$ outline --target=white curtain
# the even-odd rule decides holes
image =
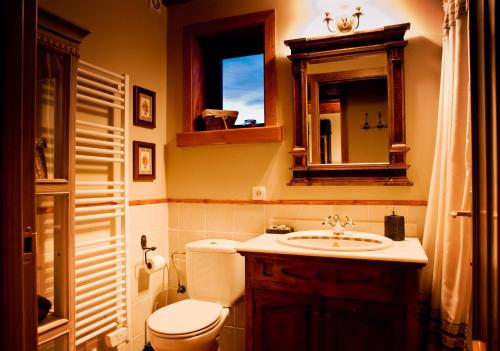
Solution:
[[[439,112],[433,168],[423,238],[423,246],[429,258],[429,264],[422,270],[421,285],[422,300],[427,307],[427,317],[425,323],[423,339],[427,350],[466,349],[466,337],[469,318],[472,284],[471,258],[472,252],[472,223],[470,218],[463,217],[451,218],[450,213],[455,210],[470,210],[472,205],[471,192],[471,149],[469,60],[468,30],[468,3],[464,0],[444,0],[443,5],[445,16],[444,25]]]

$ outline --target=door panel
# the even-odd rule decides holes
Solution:
[[[2,143],[1,154],[2,217],[1,222],[2,240],[0,240],[1,250],[1,290],[2,322],[0,345],[1,350],[31,351],[36,349],[36,301],[35,284],[34,227],[34,106],[36,54],[36,0],[5,0],[0,3],[0,23],[2,35],[2,71],[1,76],[2,92],[0,126]]]
[[[324,350],[333,351],[363,351],[367,350],[374,351],[399,351],[405,349],[406,315],[406,309],[404,305],[360,301],[341,299],[327,299],[325,303],[324,324]]]
[[[318,324],[319,313],[318,306],[314,297],[308,295],[274,292],[275,291],[254,290],[254,297],[255,314],[254,321],[254,350],[264,350],[269,351],[284,350],[291,351],[318,350],[317,341],[314,336],[318,335],[319,322]]]

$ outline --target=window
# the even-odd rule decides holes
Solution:
[[[223,100],[222,108],[225,110],[235,110],[240,112],[235,124],[238,126],[245,125],[245,120],[255,120],[257,125],[265,125],[264,112],[264,54],[257,54],[224,59],[222,61],[222,102]]]
[[[277,126],[276,119],[275,36],[275,23],[274,10],[260,12],[191,25],[184,27],[184,98],[183,131],[177,135],[177,146],[190,146],[214,144],[269,142],[281,142],[281,127]],[[213,109],[236,110],[240,113],[234,127],[230,129],[206,131],[201,115],[205,109]],[[245,120],[256,120],[255,126],[245,125]]]

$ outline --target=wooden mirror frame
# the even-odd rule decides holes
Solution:
[[[288,185],[413,185],[407,177],[407,170],[409,166],[406,162],[406,154],[410,148],[406,146],[405,125],[404,70],[404,49],[408,42],[404,38],[405,33],[410,27],[410,23],[404,23],[367,31],[362,31],[346,35],[294,39],[285,41],[292,53],[287,57],[292,61],[294,131],[293,135],[292,166],[293,177]],[[387,59],[388,107],[389,162],[368,164],[357,163],[347,164],[316,164],[308,165],[307,160],[308,149],[306,124],[307,108],[307,63],[313,64],[353,58],[385,52]]]

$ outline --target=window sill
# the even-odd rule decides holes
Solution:
[[[240,129],[219,130],[190,132],[182,132],[177,134],[177,147],[200,146],[214,145],[235,144],[246,144],[263,143],[282,142],[282,126],[269,126],[267,127],[259,127]]]

